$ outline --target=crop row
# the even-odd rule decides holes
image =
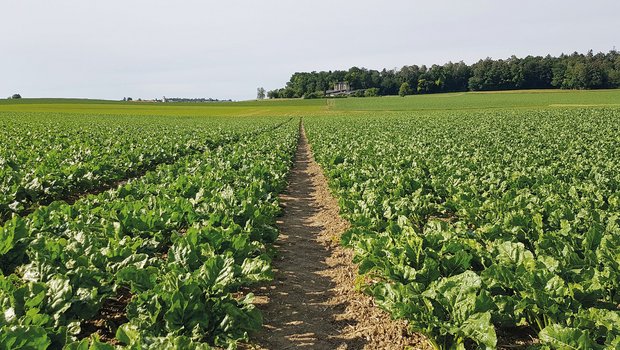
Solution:
[[[352,222],[353,228],[343,236],[343,243],[354,248],[361,273],[367,276],[367,291],[395,317],[406,319],[412,330],[426,334],[436,349],[496,348],[499,334],[520,334],[526,341],[531,334],[538,338],[536,347],[564,349],[615,349],[620,347],[620,126],[618,109],[573,109],[569,110],[410,115],[400,114],[362,117],[308,118],[305,123],[315,156],[328,175],[331,188],[338,197],[343,215]]]
[[[201,152],[209,145],[215,145],[234,136],[233,130],[222,130],[217,127],[218,118],[179,118],[133,117],[119,116],[57,115],[52,113],[30,114],[2,113],[0,117],[0,138],[4,144],[0,151],[0,224],[15,214],[25,214],[40,205],[46,205],[55,200],[68,199],[83,193],[104,188],[131,177],[137,176],[161,163],[169,163],[185,155]]]
[[[162,165],[140,177],[109,191],[83,198],[70,205],[60,201],[38,209],[26,217],[13,217],[0,230],[0,260],[3,273],[0,278],[0,348],[53,349],[106,349],[115,347],[129,349],[206,349],[212,346],[232,348],[251,331],[261,327],[261,316],[251,303],[252,295],[239,292],[240,287],[271,278],[270,258],[265,244],[276,240],[277,230],[272,226],[279,211],[277,193],[283,189],[297,141],[297,124],[290,121],[274,128],[282,119],[256,119],[243,125],[250,132],[240,133],[238,141],[209,147],[203,152],[182,157],[172,164]],[[236,126],[232,120],[222,128]]]

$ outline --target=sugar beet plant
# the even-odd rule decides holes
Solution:
[[[0,138],[2,142],[0,149],[0,224],[15,214],[20,215],[28,213],[40,205],[46,205],[55,200],[75,198],[81,194],[107,186],[130,177],[135,177],[161,163],[170,163],[182,156],[203,151],[208,147],[233,136],[229,131],[216,128],[218,118],[199,119],[195,118],[163,117],[69,115],[49,113],[0,113]]]
[[[205,147],[204,151],[183,156],[170,164],[163,164],[141,177],[100,194],[87,196],[70,205],[60,200],[41,207],[25,217],[13,216],[0,230],[0,349],[184,349],[235,348],[238,341],[247,338],[249,332],[261,326],[261,315],[252,303],[252,295],[240,291],[240,287],[271,279],[272,274],[266,245],[276,240],[277,232],[272,225],[279,210],[277,195],[284,187],[297,140],[297,124],[286,118],[218,121],[221,129],[227,134],[236,135],[232,141],[222,139]],[[114,318],[108,316],[111,309],[121,313]]]
[[[425,334],[436,349],[494,348],[498,346],[498,331],[510,329],[537,336],[539,341],[534,347],[560,349],[619,349],[620,342],[620,111],[616,109],[567,109],[539,111],[509,111],[418,115],[398,114],[357,117],[306,118],[305,125],[315,156],[328,175],[331,188],[338,197],[343,215],[354,225],[342,238],[343,243],[354,248],[361,273],[367,277],[366,290],[395,317],[407,320],[411,329]]]

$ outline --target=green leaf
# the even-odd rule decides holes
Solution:
[[[273,272],[272,274],[270,263],[265,257],[260,256],[255,258],[248,258],[244,260],[241,269],[240,277],[242,283],[254,283],[264,281],[270,281],[273,277]]]
[[[515,243],[508,241],[506,241],[496,246],[496,258],[498,264],[503,264],[517,268],[515,267],[522,265],[528,270],[535,267],[535,262],[534,257],[531,251],[526,249],[523,243]]]
[[[62,350],[113,350],[116,348],[110,344],[104,343],[100,341],[98,336],[96,334],[89,338],[85,338],[78,342],[74,342],[66,345]]]
[[[473,315],[460,325],[458,333],[474,341],[478,344],[482,344],[488,349],[496,349],[497,338],[494,326],[491,322],[491,315],[488,311],[484,313],[480,313]]]
[[[590,333],[586,330],[582,330],[574,328],[566,327],[557,324],[553,324],[546,327],[539,333],[539,337],[542,342],[547,343],[559,350],[592,350],[603,349],[603,347],[590,338]]]
[[[234,270],[234,259],[231,257],[216,256],[207,260],[197,272],[197,274],[202,286],[213,293],[221,293],[226,291],[231,287],[235,285]]]
[[[430,286],[428,290],[423,293],[423,295],[439,302],[449,312],[454,323],[461,324],[467,320],[472,315],[476,312],[476,305],[477,295],[481,287],[481,279],[477,274],[471,271],[467,271],[462,274],[442,279],[435,284]]]
[[[160,272],[157,268],[150,266],[146,268],[141,268],[131,265],[123,268],[116,273],[116,279],[118,284],[129,283],[132,293],[142,292],[153,288],[156,282],[157,277]]]
[[[48,288],[47,294],[48,298],[47,312],[52,315],[54,319],[58,321],[63,317],[63,313],[71,307],[72,289],[68,278],[57,275],[47,282]]]
[[[42,327],[34,326],[15,326],[13,327],[4,327],[0,328],[0,348],[5,349],[41,350],[47,350],[51,343],[51,341],[48,337],[46,332]]]
[[[69,344],[68,344],[62,349],[65,350],[89,350],[89,344],[90,342],[88,338],[85,338],[78,342],[73,342]]]
[[[214,349],[208,345],[209,344],[196,342],[185,336],[168,335],[167,337],[153,339],[153,343],[148,346],[148,350],[184,350],[188,349],[197,350],[209,350]],[[227,348],[231,349],[230,347]]]
[[[141,343],[140,332],[138,328],[130,323],[125,323],[118,328],[116,332],[116,339],[123,343],[127,345],[133,346],[137,346],[139,347]]]
[[[14,217],[0,228],[0,257],[8,252],[14,247],[17,242],[23,238],[27,237],[28,233],[25,224],[24,220],[20,217]]]
[[[89,350],[113,350],[116,348],[115,347],[111,345],[106,343],[100,342],[98,338],[93,338],[90,345]]]

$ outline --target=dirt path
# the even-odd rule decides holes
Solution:
[[[280,237],[276,245],[279,254],[273,262],[276,277],[273,283],[256,292],[258,306],[263,312],[265,325],[262,332],[251,337],[257,342],[249,349],[270,349],[275,350],[305,348],[310,349],[404,349],[407,345],[419,350],[429,348],[422,337],[417,335],[407,336],[404,323],[392,321],[386,313],[376,307],[371,298],[354,290],[354,283],[357,267],[352,264],[352,252],[341,247],[338,242],[341,233],[349,227],[347,222],[339,217],[337,201],[331,196],[321,169],[314,160],[302,127],[295,163],[290,175],[288,191],[280,197],[284,211],[278,222]]]

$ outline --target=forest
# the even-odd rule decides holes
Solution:
[[[333,88],[334,83],[344,81],[349,83],[354,96],[401,95],[450,92],[534,89],[600,89],[620,87],[620,53],[614,49],[607,53],[593,53],[591,49],[587,54],[575,53],[569,55],[563,54],[557,57],[547,56],[528,56],[520,59],[514,55],[507,59],[497,59],[487,58],[470,65],[462,61],[430,66],[422,65],[403,66],[402,68],[377,70],[355,67],[345,70],[302,72],[295,72],[283,88],[268,91],[267,96],[271,98],[314,98],[323,97],[326,91]]]

